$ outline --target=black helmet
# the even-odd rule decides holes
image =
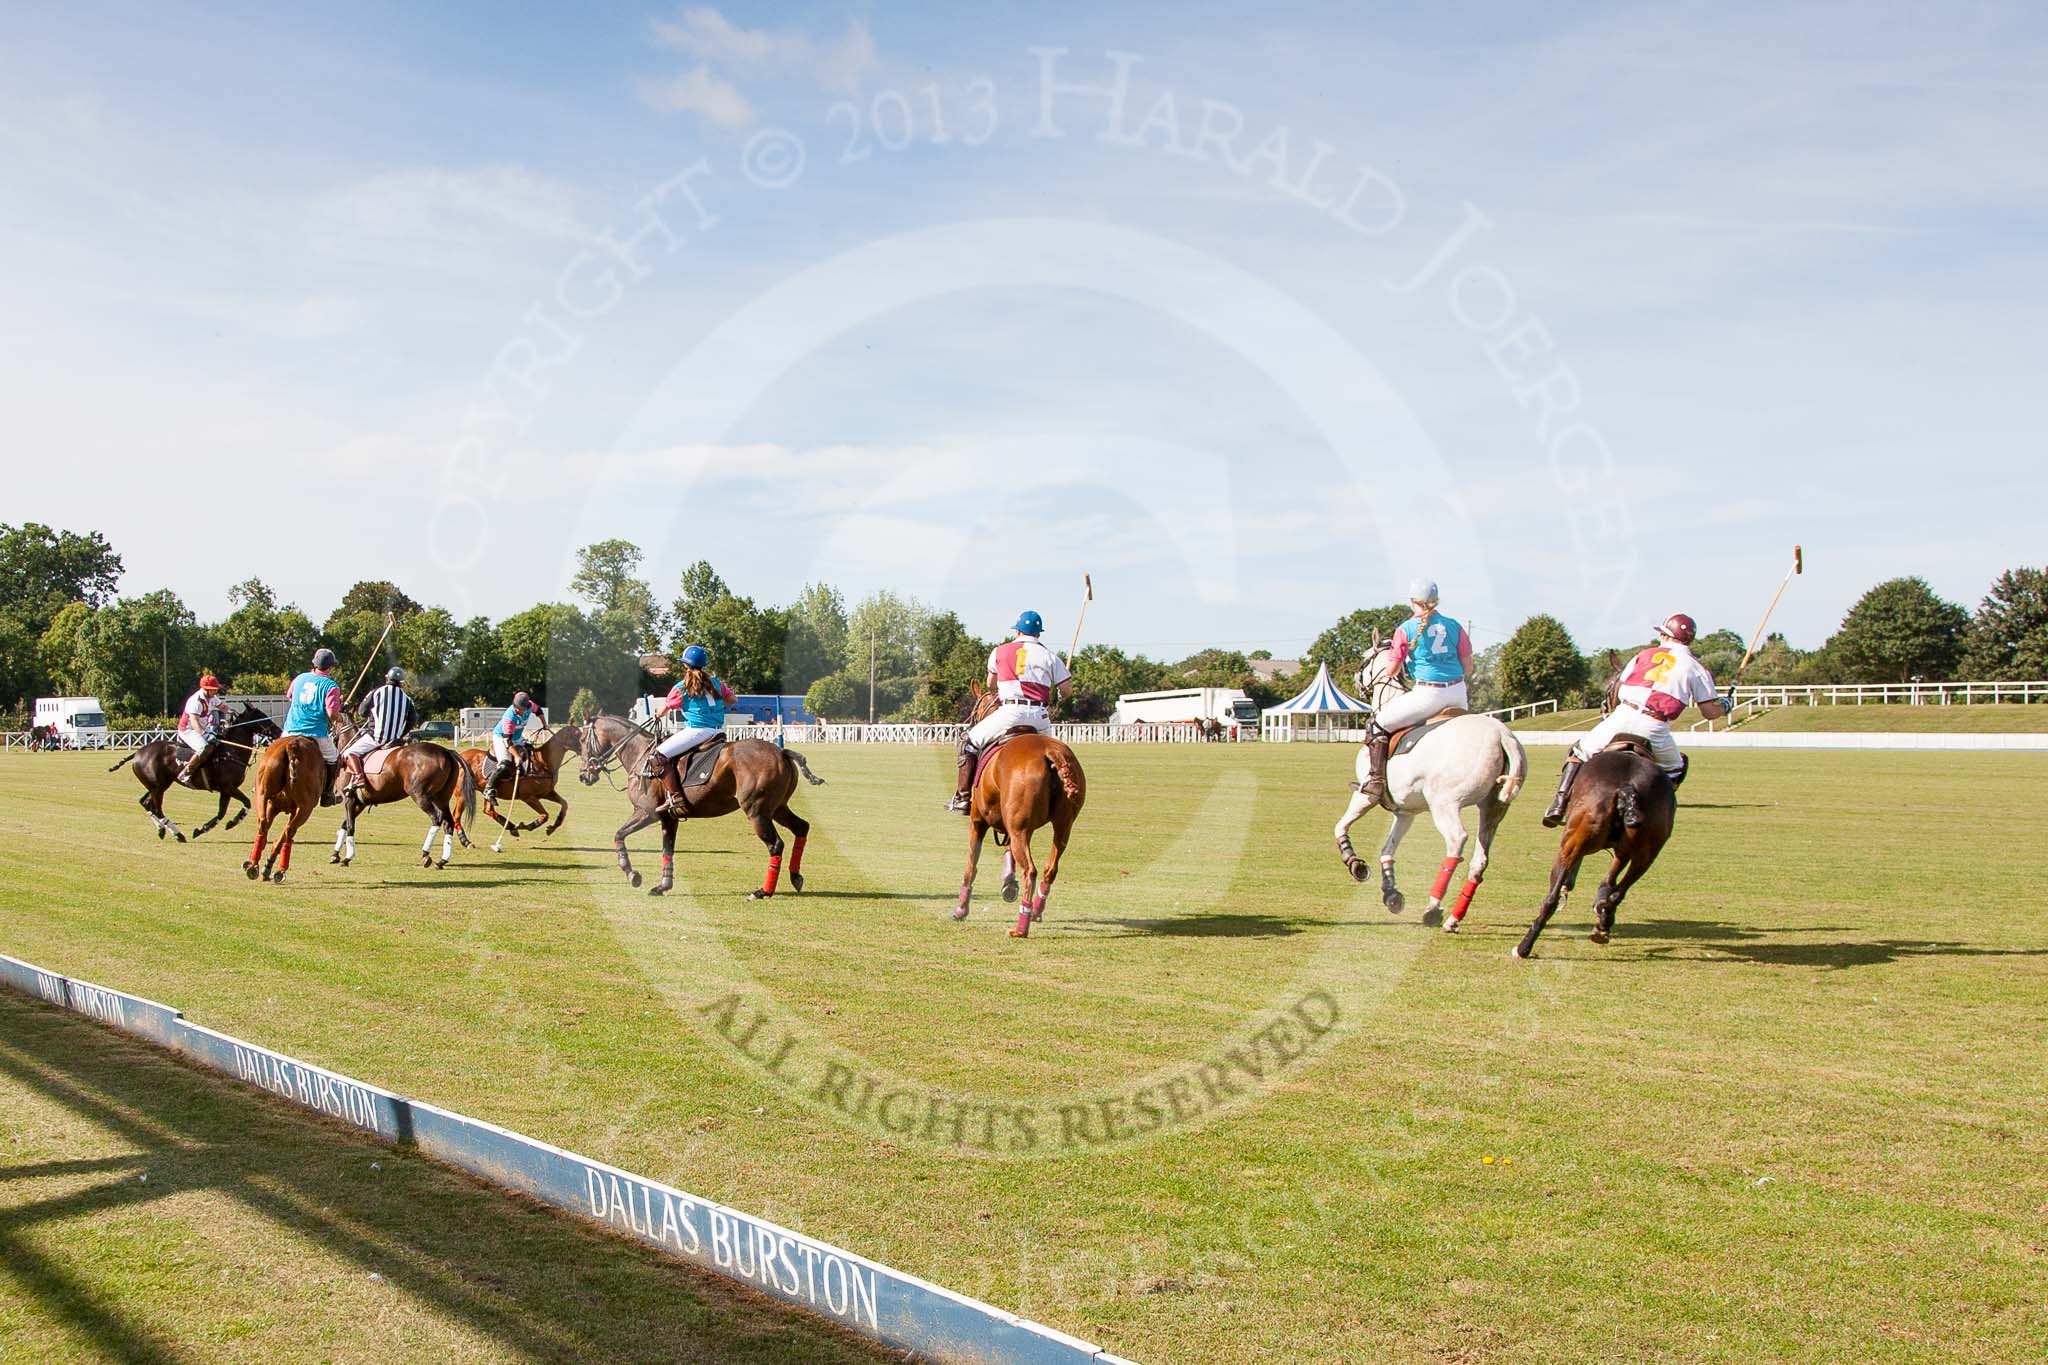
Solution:
[[[405,678],[405,674],[402,668],[394,666],[388,670],[385,676],[387,681],[394,684],[401,684]]]
[[[515,708],[530,707],[532,703],[530,695],[523,690],[515,693],[511,703]]]
[[[330,648],[321,647],[312,655],[311,666],[315,669],[331,669],[338,666],[338,658]]]

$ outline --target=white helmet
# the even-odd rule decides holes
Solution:
[[[1411,581],[1408,597],[1411,602],[1424,602],[1434,605],[1439,601],[1439,590],[1436,582],[1426,577],[1419,577]]]

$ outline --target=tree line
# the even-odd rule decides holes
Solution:
[[[787,605],[765,605],[736,591],[707,561],[691,564],[666,602],[641,575],[642,551],[627,540],[606,540],[579,550],[569,601],[543,603],[496,621],[480,616],[463,621],[383,580],[359,581],[319,620],[253,576],[229,589],[229,614],[205,623],[170,589],[121,595],[122,559],[98,532],[80,534],[32,523],[0,527],[0,708],[15,726],[36,695],[98,695],[117,726],[146,726],[174,712],[202,672],[212,670],[235,692],[280,693],[321,644],[336,649],[347,674],[399,665],[429,715],[502,702],[522,688],[556,710],[620,709],[668,684],[643,670],[640,657],[702,643],[737,692],[802,694],[810,712],[839,719],[948,721],[962,714],[970,686],[983,677],[992,642],[978,637],[953,613],[886,589],[851,603],[831,584],[809,584]],[[1919,578],[1890,579],[1863,595],[1820,649],[1800,652],[1776,634],[1765,642],[1744,680],[1751,682],[1845,682],[2048,677],[2048,570],[2021,567],[2000,575],[1974,613],[1941,599]],[[1073,660],[1077,695],[1064,714],[1078,720],[1106,720],[1120,694],[1194,686],[1240,688],[1266,707],[1293,693],[1300,678],[1263,679],[1253,665],[1270,654],[1211,648],[1171,661],[1092,644]],[[1569,706],[1595,698],[1610,669],[1603,650],[1583,651],[1557,619],[1539,614],[1474,659],[1472,701],[1480,709],[1554,697]],[[1313,641],[1304,668],[1326,662],[1347,687],[1376,631],[1386,636],[1411,614],[1402,603],[1351,611]],[[1736,631],[1705,634],[1695,648],[1719,680],[1731,677],[1745,644]]]

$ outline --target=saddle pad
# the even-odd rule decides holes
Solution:
[[[400,745],[384,745],[362,757],[362,768],[366,777],[374,777],[382,773],[390,758],[396,754]]]
[[[1442,712],[1419,725],[1406,728],[1396,733],[1391,743],[1389,751],[1390,757],[1408,753],[1442,723],[1471,713],[1465,709],[1453,707]]]
[[[981,776],[994,754],[1011,740],[1024,735],[1041,733],[1034,727],[1026,726],[1017,726],[995,738],[978,755],[973,778],[974,785],[978,786]]]
[[[726,743],[722,735],[711,740],[694,751],[686,773],[683,778],[683,785],[685,789],[702,785],[709,781],[715,764]]]

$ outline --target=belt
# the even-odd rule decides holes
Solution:
[[[1416,680],[1415,685],[1419,687],[1444,688],[1461,685],[1463,680],[1456,682],[1440,682],[1424,680]]]
[[[1619,705],[1639,711],[1638,712],[1668,725],[1669,721],[1657,715],[1643,706],[1633,701],[1622,700]]]
[[[999,705],[1006,706],[1011,706],[1029,709],[1046,709],[1046,703],[1027,699],[999,699]]]

